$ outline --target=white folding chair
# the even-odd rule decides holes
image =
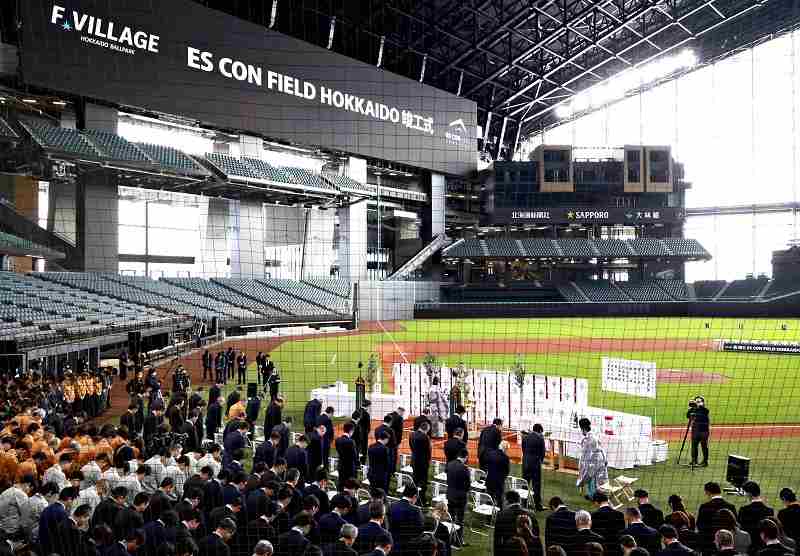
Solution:
[[[479,491],[486,491],[485,481],[486,477],[486,473],[480,469],[474,468],[469,468],[471,473],[472,481],[472,488]]]
[[[510,476],[508,480],[510,490],[517,492],[522,500],[524,505],[530,506],[532,502],[532,497],[528,482],[521,478]]]
[[[367,464],[362,464],[360,468],[361,470],[361,484],[364,486],[369,486],[370,482],[368,478],[369,469]]]
[[[413,473],[413,469],[411,465],[411,456],[408,454],[400,454],[400,471],[404,473],[409,473],[409,474]]]
[[[620,495],[623,491],[623,487],[618,484],[610,482],[606,482],[601,484],[597,485],[597,490],[607,495],[611,504],[614,509],[620,508],[623,504],[622,500],[620,499]]]
[[[396,482],[396,486],[395,493],[401,496],[406,485],[410,485],[416,487],[415,483],[412,476],[401,472],[395,472]]]
[[[371,498],[369,491],[365,489],[361,488],[359,488],[356,492],[356,497],[359,503],[360,504],[369,501]]]
[[[329,467],[331,470],[328,474],[329,478],[338,479],[339,475],[337,468],[338,458],[331,456],[329,458]]]
[[[432,482],[432,487],[433,491],[431,503],[442,502],[447,503],[446,485],[439,482]]]
[[[433,460],[433,478],[438,481],[447,482],[446,464],[437,460]]]
[[[499,510],[491,496],[484,492],[471,491],[472,501],[472,506],[470,509],[470,530],[474,533],[484,536],[488,536],[487,532],[483,530],[479,530],[475,528],[475,519],[478,518],[488,522],[487,528],[493,528],[494,526],[496,515]]]
[[[291,432],[291,438],[292,444],[296,444],[298,439],[300,435],[301,437],[301,433],[295,432]]]
[[[639,478],[630,477],[622,475],[615,478],[614,480],[618,486],[622,487],[622,493],[628,501],[632,501],[634,498],[634,493],[632,487],[633,484],[637,482]]]

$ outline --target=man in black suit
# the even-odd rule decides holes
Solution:
[[[265,434],[273,430],[273,428],[282,422],[282,412],[284,404],[283,397],[279,397],[274,400],[271,400],[266,409],[265,414],[264,428]]]
[[[318,425],[321,424],[326,427],[325,433],[323,436],[323,464],[326,470],[329,470],[330,455],[331,447],[334,442],[334,435],[335,431],[333,422],[334,410],[333,406],[328,406],[318,420]]]
[[[506,481],[510,473],[510,460],[505,451],[508,443],[502,442],[498,448],[489,449],[484,455],[484,461],[487,467],[487,473],[485,482],[486,488],[486,492],[491,495],[498,507],[502,508]]]
[[[221,382],[217,382],[212,386],[211,386],[209,390],[208,403],[209,405],[215,401],[219,400],[220,396],[221,398],[224,385],[225,384]]]
[[[432,425],[430,418],[431,411],[429,407],[425,407],[422,411],[422,414],[416,417],[413,422],[413,430],[419,430],[420,426],[426,421],[431,427]],[[429,435],[431,434],[431,430],[429,427]]]
[[[271,432],[266,440],[259,445],[255,452],[253,460],[254,465],[259,462],[263,462],[269,470],[274,464],[277,446],[280,442],[280,435],[276,432]]]
[[[603,538],[603,544],[605,551],[608,556],[620,556],[621,552],[619,542],[619,538],[626,526],[625,521],[624,514],[610,506],[608,496],[604,493],[599,491],[594,493],[593,498],[593,503],[597,508],[592,514],[592,530]]]
[[[354,525],[348,523],[341,527],[338,540],[336,542],[321,546],[323,556],[357,556],[358,554],[353,547],[358,535],[358,528]]]
[[[784,529],[785,534],[793,539],[800,540],[800,504],[794,491],[789,488],[783,488],[778,495],[785,507],[778,511],[777,516]]]
[[[722,527],[722,523],[718,518],[718,511],[724,508],[728,509],[736,516],[737,512],[736,508],[722,497],[722,493],[720,485],[715,482],[709,482],[704,485],[704,491],[709,500],[700,505],[697,513],[696,524],[697,530],[700,535],[701,549],[704,554],[713,554],[714,550],[714,532]]]
[[[362,407],[354,412],[352,417],[356,427],[354,434],[354,440],[356,444],[362,464],[366,463],[367,453],[369,446],[369,433],[371,426],[371,417],[369,412],[369,408],[371,404],[369,400],[365,400]]]
[[[85,504],[77,507],[71,516],[68,517],[59,523],[56,530],[57,534],[58,552],[61,556],[89,556],[95,554],[91,548],[84,532],[88,527],[92,512],[91,505]]]
[[[679,540],[679,536],[677,530],[672,525],[667,524],[660,526],[659,530],[665,549],[658,551],[657,556],[696,556],[696,552],[683,544]]]
[[[389,442],[389,437],[386,431],[381,431],[376,433],[376,442],[371,445],[368,450],[368,479],[372,487],[381,489],[385,492],[389,492],[390,468],[390,452],[387,446]]]
[[[792,550],[782,544],[779,540],[779,530],[777,525],[770,517],[762,520],[759,526],[759,531],[762,543],[765,545],[757,554],[757,556],[787,556],[792,554]]]
[[[759,524],[762,519],[774,516],[774,510],[765,504],[761,495],[760,485],[753,481],[747,481],[742,485],[742,489],[750,499],[750,503],[743,506],[739,509],[738,520],[741,528],[749,534],[751,539],[751,548],[749,552],[753,554],[763,547],[760,537],[759,530]]]
[[[388,533],[380,533],[375,540],[375,549],[363,556],[386,556],[390,554],[400,553],[400,550],[394,551],[394,543],[392,535]]]
[[[643,523],[640,511],[636,508],[627,508],[625,511],[625,516],[627,527],[622,534],[629,535],[635,539],[637,546],[646,549],[652,555],[656,554],[661,548],[659,532]]]
[[[307,485],[304,491],[306,496],[313,495],[319,500],[319,515],[321,516],[331,512],[330,500],[327,492],[328,480],[328,473],[323,469],[317,471],[315,475],[313,476],[314,482],[307,484]]]
[[[245,384],[246,380],[247,362],[247,357],[244,351],[241,351],[238,356],[236,360],[237,366],[237,384]]]
[[[448,510],[454,522],[462,527],[459,532],[460,538],[463,545],[463,530],[466,507],[469,493],[471,489],[471,473],[467,465],[468,453],[465,447],[459,453],[457,458],[448,462],[446,466],[447,480],[447,489],[446,493],[448,505]]]
[[[186,435],[186,439],[183,445],[184,453],[189,452],[197,452],[200,448],[200,440],[197,435],[196,423],[199,417],[199,410],[194,409],[189,412],[187,421],[185,421],[177,432],[180,434]]]
[[[399,406],[396,410],[390,413],[391,419],[390,426],[395,434],[395,438],[398,448],[402,443],[404,432],[404,423],[405,409]]]
[[[697,396],[690,405],[687,414],[687,419],[689,419],[691,424],[691,465],[698,465],[697,458],[698,460],[698,446],[702,447],[703,460],[698,466],[704,467],[708,467],[708,441],[710,434],[710,420],[709,411],[702,396]]]
[[[140,423],[137,415],[138,409],[138,403],[130,403],[126,412],[120,418],[120,425],[125,426],[129,433],[130,438],[134,439],[138,437],[141,432],[141,430],[143,423]]]
[[[227,544],[232,538],[236,534],[237,528],[235,521],[229,518],[224,518],[216,527],[212,533],[198,542],[198,552],[199,556],[230,556],[230,549]]]
[[[318,399],[310,399],[305,406],[303,421],[305,429],[305,433],[308,435],[312,432],[317,425],[317,421],[320,416],[322,408],[322,401]]]
[[[324,448],[326,431],[326,427],[324,424],[318,423],[315,429],[307,436],[308,440],[308,457],[309,471],[314,472],[320,467],[324,467]]]
[[[214,440],[215,436],[222,424],[222,406],[223,398],[219,395],[217,398],[213,398],[207,409],[205,420],[206,436],[209,439]]]
[[[347,514],[351,508],[350,499],[341,494],[336,494],[331,501],[332,510],[318,519],[322,545],[332,543],[339,537],[342,527],[347,523],[343,516]]]
[[[531,432],[523,436],[522,442],[523,468],[523,478],[529,483],[532,493],[536,511],[543,511],[541,487],[541,468],[545,455],[545,443],[543,433],[543,426],[537,422],[533,427]]]
[[[643,489],[637,489],[634,493],[634,497],[638,498],[638,507],[642,516],[642,521],[648,526],[658,530],[664,523],[664,517],[663,512],[652,504],[649,500],[649,493]]]
[[[429,472],[432,455],[432,449],[431,440],[429,436],[430,426],[427,422],[423,422],[420,429],[412,433],[409,442],[411,453],[411,464],[413,471],[413,478],[419,490],[419,497],[420,505],[424,507],[425,503]]]
[[[528,515],[531,519],[533,536],[539,536],[539,527],[538,522],[534,516],[521,507],[521,496],[515,491],[509,491],[505,493],[505,507],[497,515],[495,521],[494,540],[494,554],[502,554],[504,549],[503,546],[508,540],[517,535],[516,529],[517,525],[517,518],[521,515]]]
[[[289,439],[292,422],[292,416],[283,416],[283,421],[272,429],[280,434],[281,438],[281,442],[278,446],[277,453],[278,457],[284,457],[289,446]]]
[[[307,448],[308,444],[307,439],[305,435],[300,435],[294,445],[290,446],[286,452],[286,464],[287,468],[294,468],[298,470],[301,476],[300,481],[304,482],[317,471],[309,465],[310,460]]]
[[[461,429],[463,433],[463,437],[462,439],[466,444],[468,441],[467,424],[465,419],[466,413],[466,408],[462,405],[456,406],[455,414],[451,415],[445,422],[445,428],[447,436],[451,438],[457,429]]]
[[[488,466],[486,460],[486,454],[490,451],[499,448],[502,438],[502,419],[496,418],[491,425],[482,430],[479,437],[478,454],[480,468],[484,471],[488,473]]]
[[[343,433],[335,442],[335,446],[338,457],[337,469],[338,475],[338,485],[339,491],[346,480],[352,478],[357,478],[358,462],[358,452],[355,443],[352,438],[355,427],[353,422],[348,422],[343,425]]]
[[[566,549],[570,546],[577,531],[575,520],[575,512],[569,509],[560,497],[552,497],[549,502],[549,506],[552,512],[546,519],[545,528],[545,537],[546,541],[549,546],[558,545]]]
[[[452,461],[458,457],[462,450],[466,450],[467,446],[463,440],[464,435],[465,433],[463,429],[458,428],[454,430],[452,434],[444,444],[443,449],[445,456],[446,462]]]
[[[390,466],[389,473],[393,473],[395,469],[396,454],[399,445],[396,434],[391,426],[393,418],[391,413],[384,416],[383,423],[377,427],[374,432],[376,439],[379,434],[386,434],[388,439],[387,448],[389,451]]]
[[[412,541],[421,535],[423,531],[423,518],[421,510],[417,505],[417,487],[412,485],[406,485],[403,492],[403,498],[390,506],[389,515],[390,532],[395,544],[395,548],[399,554],[411,554]]]
[[[577,532],[572,543],[569,547],[565,547],[569,556],[583,556],[587,554],[586,547],[587,543],[593,543],[602,544],[604,540],[602,536],[591,530],[592,524],[591,516],[586,510],[580,510],[575,513],[575,520]]]
[[[362,554],[373,551],[375,547],[375,542],[379,535],[389,533],[384,527],[386,507],[383,500],[373,496],[368,505],[368,519],[358,527],[358,534],[356,543],[354,547],[358,553]]]
[[[111,492],[109,497],[101,501],[96,507],[92,517],[92,527],[104,524],[113,529],[116,517],[120,511],[124,509],[128,494],[127,488],[123,486],[116,486]]]
[[[311,543],[308,537],[312,527],[312,516],[307,512],[303,511],[294,517],[294,525],[290,530],[278,536],[275,556],[303,556],[306,549]]]

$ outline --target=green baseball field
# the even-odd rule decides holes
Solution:
[[[760,482],[770,504],[780,506],[777,493],[782,486],[800,488],[800,469],[795,462],[800,450],[800,356],[715,352],[714,339],[743,340],[800,341],[800,320],[673,318],[544,318],[540,319],[476,319],[365,323],[358,331],[300,338],[229,339],[224,343],[246,351],[252,362],[258,351],[269,352],[280,371],[289,412],[300,418],[310,390],[340,380],[352,384],[358,374],[358,363],[363,361],[365,370],[371,353],[380,362],[384,392],[392,392],[391,367],[394,362],[418,362],[431,353],[441,365],[453,366],[461,362],[472,368],[505,370],[520,360],[527,372],[589,379],[589,405],[653,417],[656,438],[669,441],[669,461],[628,470],[608,470],[612,478],[622,474],[638,478],[635,487],[648,489],[655,504],[665,509],[669,494],[679,493],[693,512],[703,499],[703,483],[714,480],[724,485],[727,454],[735,454],[751,458],[750,477]],[[655,362],[659,371],[656,400],[601,391],[601,358],[606,356]],[[696,395],[704,395],[711,413],[710,467],[693,469],[675,463],[685,431],[687,400]],[[544,475],[544,499],[559,495],[575,508],[591,506],[576,489],[574,475],[547,470]],[[472,546],[462,552],[470,556],[488,548],[484,537],[474,536]],[[732,494],[729,498],[737,507],[746,500]],[[689,462],[688,442],[681,461]],[[511,475],[520,476],[519,466],[514,464]],[[254,367],[248,372],[255,379]],[[545,514],[539,516],[542,527]]]

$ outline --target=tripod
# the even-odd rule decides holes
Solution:
[[[676,465],[680,465],[680,461],[685,447],[687,438],[692,426],[694,422],[694,417],[693,415],[689,417],[680,450],[675,462]],[[693,470],[696,465],[693,462],[687,465]]]

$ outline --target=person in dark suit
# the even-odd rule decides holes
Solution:
[[[369,469],[368,470],[368,479],[372,487],[383,489],[385,493],[389,491],[390,469],[390,452],[387,446],[389,442],[389,437],[386,431],[376,432],[376,437],[377,441],[370,446],[368,452]]]
[[[411,542],[423,533],[423,518],[421,510],[417,505],[417,487],[412,485],[406,485],[403,492],[403,498],[390,506],[389,515],[390,532],[394,541],[395,550],[400,554],[411,554]]]
[[[387,448],[389,451],[390,466],[389,473],[395,472],[395,463],[396,459],[395,454],[397,452],[398,446],[397,438],[395,432],[391,427],[392,419],[391,413],[384,416],[383,423],[377,427],[374,432],[376,439],[380,433],[381,434],[385,433],[388,439]]]
[[[393,470],[396,470],[397,463],[396,461],[399,450],[403,440],[404,432],[404,423],[405,409],[402,407],[398,407],[397,409],[389,414],[391,418],[389,425],[393,432],[394,432],[396,445],[394,457],[395,457],[395,461]]]
[[[393,536],[388,533],[381,533],[376,537],[374,543],[375,545],[375,549],[368,553],[361,556],[384,556],[398,552],[394,550],[394,544]]]
[[[626,526],[624,514],[610,506],[607,494],[597,491],[593,496],[593,502],[597,509],[592,514],[592,530],[603,538],[602,544],[608,556],[621,556],[619,538]]]
[[[357,478],[358,473],[358,452],[355,443],[352,438],[354,432],[355,426],[353,422],[348,422],[343,425],[343,433],[335,442],[335,446],[338,457],[337,468],[339,491],[346,480],[352,478]]]
[[[753,481],[747,481],[742,485],[742,489],[750,499],[750,503],[743,506],[739,509],[738,518],[741,528],[749,534],[751,539],[751,554],[755,553],[763,547],[760,537],[759,530],[759,524],[762,519],[774,516],[774,510],[765,504],[761,495],[760,485]]]
[[[244,450],[247,444],[246,437],[249,427],[245,421],[240,421],[234,426],[234,430],[228,434],[226,438],[224,439],[223,466],[227,467],[233,459],[233,455],[239,450]]]
[[[283,398],[279,397],[274,400],[271,400],[266,409],[265,414],[264,428],[265,434],[267,434],[272,431],[275,426],[281,424],[282,420],[282,414],[284,403]]]
[[[246,381],[247,362],[247,357],[244,351],[241,351],[236,359],[237,367],[237,384],[244,384]]]
[[[416,417],[413,422],[413,430],[418,430],[423,423],[427,422],[431,427],[432,425],[430,418],[431,411],[429,407],[425,407],[422,411],[422,414]],[[429,427],[429,436],[431,433]]]
[[[523,478],[529,483],[535,506],[536,511],[543,511],[541,487],[541,468],[545,455],[545,443],[543,433],[543,428],[541,424],[536,423],[529,434],[523,436],[522,442],[523,470]]]
[[[177,431],[180,434],[186,435],[186,439],[183,444],[184,452],[197,452],[200,448],[200,440],[197,435],[196,423],[199,417],[199,410],[193,408],[189,413],[187,422],[186,420]]]
[[[369,408],[371,404],[369,400],[365,400],[362,407],[354,412],[352,417],[356,427],[354,434],[354,440],[356,444],[362,464],[366,463],[367,457],[367,453],[369,446],[369,434],[371,426],[371,417],[369,412]]]
[[[304,482],[316,472],[316,468],[311,467],[310,462],[309,453],[307,448],[308,444],[306,435],[300,435],[294,445],[290,446],[286,452],[286,462],[287,468],[294,468],[300,470],[301,481]]]
[[[311,431],[311,433],[307,435],[308,443],[308,463],[310,472],[314,472],[320,467],[325,468],[324,461],[324,451],[326,428],[325,424],[318,424],[315,429]]]
[[[426,494],[428,483],[428,478],[432,455],[432,449],[431,440],[429,436],[430,428],[430,423],[423,422],[420,429],[414,432],[409,439],[409,443],[411,451],[411,464],[413,471],[413,479],[419,490],[419,497],[421,505],[425,505]]]
[[[254,454],[253,463],[264,462],[267,468],[271,468],[274,464],[277,446],[280,442],[280,435],[276,432],[269,433],[269,438],[259,445]]]
[[[663,512],[649,501],[649,493],[643,489],[637,489],[634,493],[634,497],[638,499],[638,507],[642,516],[642,521],[648,526],[658,530],[664,523],[664,516]]]
[[[347,514],[351,508],[351,504],[349,499],[341,494],[336,494],[331,501],[332,511],[320,517],[319,522],[320,535],[322,544],[327,544],[335,542],[339,537],[342,527],[347,523],[343,516]]]
[[[655,554],[661,549],[659,532],[643,523],[640,511],[636,508],[627,508],[625,511],[625,517],[627,526],[622,535],[629,535],[635,539],[637,546],[646,549],[651,554]]]
[[[779,541],[779,536],[780,532],[777,524],[770,518],[764,518],[759,525],[759,533],[764,547],[757,554],[757,556],[789,556],[793,551]]]
[[[717,517],[718,511],[724,508],[729,509],[734,515],[738,514],[736,508],[722,497],[722,493],[720,485],[715,482],[709,482],[704,485],[704,491],[709,500],[700,505],[698,510],[696,524],[699,535],[700,533],[701,549],[704,554],[713,554],[714,550],[714,532],[721,527]]]
[[[97,505],[93,514],[91,523],[92,527],[104,524],[113,529],[115,521],[117,515],[125,506],[128,494],[127,488],[123,486],[119,486],[112,489],[109,497],[103,500]]]
[[[313,478],[313,483],[308,483],[304,491],[306,496],[313,495],[319,500],[319,515],[321,516],[330,512],[331,510],[330,500],[327,492],[327,488],[329,479],[326,471],[323,469],[317,471]]]
[[[469,469],[466,464],[468,456],[467,448],[463,448],[457,458],[447,463],[446,467],[447,477],[447,489],[446,493],[448,505],[448,510],[454,522],[461,526],[463,535],[463,529],[465,513],[469,493],[471,489],[471,474]]]
[[[452,435],[445,442],[443,446],[446,462],[450,462],[458,457],[462,450],[466,450],[467,446],[463,440],[464,434],[464,430],[460,428],[453,431]]]
[[[330,543],[321,547],[323,556],[357,556],[358,554],[353,547],[358,535],[358,530],[354,524],[346,524],[341,527],[338,540],[334,543]]]
[[[535,536],[539,536],[539,526],[535,517],[521,507],[521,496],[515,491],[509,491],[505,493],[505,504],[504,509],[499,512],[496,517],[493,543],[494,547],[494,554],[502,554],[504,544],[511,538],[517,535],[517,518],[521,515],[527,515],[531,520],[532,532]]]
[[[218,396],[217,398],[212,398],[212,400],[209,404],[207,409],[205,421],[206,437],[209,439],[214,440],[215,436],[222,424],[222,397]]]
[[[125,538],[132,533],[142,528],[144,524],[144,513],[148,505],[150,496],[144,492],[140,492],[134,497],[132,507],[126,507],[121,509],[116,515],[113,527],[114,531],[121,537]]]
[[[708,458],[709,452],[708,445],[708,441],[710,434],[710,422],[709,411],[702,396],[697,396],[690,405],[687,413],[687,417],[690,421],[691,425],[691,465],[698,465],[698,445],[702,448],[703,459],[699,466],[704,467],[708,467]]]
[[[126,412],[120,418],[120,425],[126,427],[131,438],[137,438],[141,432],[141,428],[144,423],[140,424],[137,413],[138,409],[138,403],[130,403]]]
[[[236,533],[237,529],[235,521],[229,518],[225,518],[217,525],[212,533],[198,542],[198,552],[199,556],[230,556],[231,552],[228,544]]]
[[[730,531],[724,530],[720,530],[715,533],[715,545],[717,549],[716,556],[740,556],[738,551],[735,549],[734,540],[734,536]]]
[[[308,435],[312,432],[317,425],[317,421],[320,416],[322,408],[322,401],[318,399],[310,399],[305,406],[303,421],[305,429],[305,433]]]
[[[335,431],[333,422],[334,410],[333,406],[328,406],[319,418],[317,424],[323,424],[326,428],[323,437],[323,464],[326,470],[329,470],[330,455],[331,447],[334,442],[334,437]]]
[[[308,537],[312,527],[312,516],[304,511],[298,514],[295,518],[293,527],[288,531],[278,536],[275,551],[275,556],[303,556],[306,549],[311,543]]]
[[[800,504],[794,491],[789,488],[783,488],[779,493],[779,497],[784,505],[784,507],[778,511],[777,516],[784,529],[785,535],[800,542]]]
[[[558,545],[564,547],[569,547],[577,531],[575,520],[575,512],[569,509],[559,497],[552,497],[549,502],[549,506],[552,512],[546,519],[545,526],[545,538],[548,545]]]
[[[94,549],[89,543],[84,531],[87,529],[92,513],[92,509],[90,505],[84,504],[75,509],[72,515],[61,521],[57,527],[58,548],[57,552],[62,556],[94,556]]]
[[[478,452],[479,466],[483,471],[488,472],[488,466],[485,458],[487,453],[492,450],[499,448],[502,438],[502,419],[496,418],[491,425],[482,430],[479,437]]]
[[[379,500],[373,497],[368,504],[368,520],[358,526],[358,534],[354,548],[360,554],[368,553],[375,549],[377,538],[383,534],[388,534],[388,531],[384,528],[386,507],[383,500]]]
[[[39,521],[39,537],[42,548],[44,554],[50,554],[54,552],[59,552],[58,543],[58,527],[60,523],[67,519],[69,511],[75,498],[77,497],[77,490],[71,487],[67,487],[60,491],[58,500],[51,504],[42,511]]]
[[[568,556],[583,556],[587,554],[587,544],[592,543],[596,543],[602,546],[603,541],[603,537],[591,530],[592,524],[591,515],[586,510],[580,510],[575,513],[576,533],[571,544],[566,548]]]
[[[292,416],[283,416],[283,421],[279,424],[275,426],[272,430],[278,432],[281,436],[281,441],[278,446],[277,455],[279,457],[284,457],[289,447],[289,438],[291,430],[292,420]]]
[[[664,545],[664,549],[659,551],[656,556],[696,556],[696,552],[690,548],[684,545],[680,542],[678,532],[672,525],[664,524],[658,529]]]
[[[456,407],[455,413],[448,418],[445,422],[445,428],[448,438],[452,438],[456,430],[461,429],[463,432],[463,440],[465,444],[468,443],[468,439],[467,424],[465,419],[466,413],[466,409],[462,404]]]
[[[510,473],[510,460],[505,452],[508,443],[502,442],[498,448],[489,449],[484,455],[484,461],[487,467],[487,473],[485,483],[487,493],[492,496],[496,505],[502,509],[504,496],[505,485],[507,478]]]

